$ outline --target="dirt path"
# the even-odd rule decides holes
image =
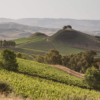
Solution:
[[[33,40],[31,41],[30,41],[26,43],[19,44],[14,47],[17,47],[22,46],[30,43],[34,41]]]
[[[35,59],[36,58],[32,55],[29,55],[34,61]]]
[[[55,49],[56,51],[56,49],[52,43],[52,42],[49,41],[47,36],[46,41],[48,42],[52,45],[53,49]]]
[[[83,79],[84,78],[84,74],[79,73],[68,68],[60,65],[50,65],[61,70],[69,74],[77,77]]]
[[[83,79],[84,78],[84,74],[79,73],[68,68],[60,65],[49,65],[52,66],[61,70],[69,74],[77,77]],[[35,57],[31,55],[29,55],[34,61]]]

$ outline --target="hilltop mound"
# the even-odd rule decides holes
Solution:
[[[99,52],[100,48],[100,42],[96,40],[97,39],[93,36],[91,36],[81,32],[68,27],[65,28],[64,26],[64,28],[60,30],[50,37],[49,36],[49,40],[53,42],[54,43],[59,43],[71,46],[80,48],[89,49],[98,50]]]
[[[42,36],[47,37],[47,35],[43,33],[39,32],[37,32],[29,36],[29,38],[37,36]]]

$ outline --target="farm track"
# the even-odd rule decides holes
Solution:
[[[17,47],[22,46],[28,44],[35,41],[32,41],[34,40],[30,41],[26,43],[19,44],[14,47]]]
[[[36,58],[32,55],[29,55],[34,61],[35,59]]]
[[[52,43],[52,42],[49,41],[47,36],[46,41],[50,43],[55,50],[56,50],[56,49]]]
[[[68,68],[60,65],[50,65],[61,70],[69,74],[77,77],[83,79],[84,78],[84,74],[79,73]]]
[[[66,67],[59,65],[49,65],[52,66],[65,72],[69,74],[77,77],[83,79],[84,78],[84,74],[82,74],[78,72],[72,70]],[[30,55],[29,56],[34,60],[35,59],[34,56]]]

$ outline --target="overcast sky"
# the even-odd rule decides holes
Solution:
[[[62,18],[79,19],[91,19],[100,20],[100,0],[0,0],[0,18],[10,18],[14,19],[25,18]]]

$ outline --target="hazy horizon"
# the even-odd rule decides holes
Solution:
[[[73,0],[75,1],[71,0],[0,0],[0,18],[16,19],[29,18],[45,18],[68,19],[85,20],[100,20],[100,15],[99,10],[100,8],[99,3],[100,5],[100,0]]]

